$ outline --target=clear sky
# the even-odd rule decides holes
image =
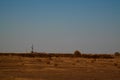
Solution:
[[[113,53],[117,51],[119,51],[120,53],[120,0],[0,0],[0,52],[29,52],[32,44],[34,45],[35,51],[40,52],[73,52],[76,50],[80,50],[81,52],[88,53]]]

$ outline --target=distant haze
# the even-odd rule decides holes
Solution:
[[[0,0],[0,52],[30,52],[33,43],[34,49],[37,52],[59,52],[57,53],[64,52],[66,53],[73,52],[76,50],[80,50],[81,52],[88,53],[113,53],[117,51],[120,52],[120,0]]]

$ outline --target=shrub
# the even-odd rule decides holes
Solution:
[[[81,56],[81,52],[77,50],[74,52],[74,54],[76,57],[80,57]]]
[[[120,53],[119,52],[115,52],[114,55],[116,56],[120,56]]]

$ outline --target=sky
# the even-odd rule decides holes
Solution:
[[[0,52],[31,52],[31,48],[32,44],[34,47],[34,51],[39,52],[50,52],[63,53],[61,52],[67,53],[71,53],[77,50],[81,51],[83,53],[109,53],[120,52],[120,5],[120,0],[0,0]]]

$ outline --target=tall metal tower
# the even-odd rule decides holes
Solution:
[[[31,49],[31,53],[34,53],[34,47],[32,43]]]

